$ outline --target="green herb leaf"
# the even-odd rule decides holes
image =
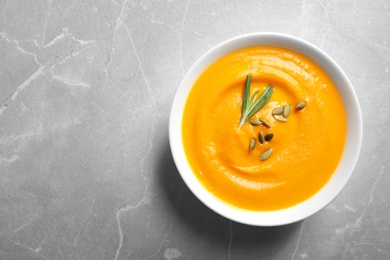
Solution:
[[[241,117],[238,129],[242,129],[241,128],[244,124],[246,122],[265,105],[269,100],[274,90],[272,86],[268,86],[264,92],[262,93],[260,97],[256,99],[258,92],[257,90],[253,95],[251,100],[250,97],[250,87],[252,79],[252,77],[250,74],[247,76],[246,83],[244,89]]]
[[[251,101],[251,103],[253,103],[258,94],[259,90],[257,88],[252,96]]]
[[[248,110],[248,107],[250,107],[250,97],[249,99],[250,93],[250,88],[252,76],[249,74],[247,77],[245,86],[244,91],[244,96],[242,105],[242,109],[241,116]],[[241,128],[241,127],[242,126],[238,127]]]

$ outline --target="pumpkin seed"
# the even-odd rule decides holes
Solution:
[[[263,119],[259,119],[262,123],[264,125],[267,127],[271,127],[270,123]]]
[[[299,110],[303,109],[306,105],[306,102],[305,101],[301,101],[296,105],[296,109]]]
[[[279,115],[283,113],[284,109],[282,107],[278,107],[274,109],[272,113],[274,114],[272,115]]]
[[[264,140],[268,142],[273,138],[274,134],[272,133],[268,133],[270,134],[265,135]]]
[[[264,136],[262,132],[260,132],[258,136],[259,141],[262,145],[265,141],[265,140]]]
[[[283,112],[283,116],[286,118],[290,113],[291,107],[288,103],[284,108]]]
[[[257,126],[262,124],[262,122],[261,121],[257,119],[252,119],[254,120],[250,120],[249,123],[253,126]]]
[[[256,144],[256,141],[253,137],[250,142],[249,147],[250,152],[252,152]]]
[[[263,161],[269,158],[273,150],[273,148],[271,148],[267,150],[261,154],[260,159],[261,160]]]
[[[284,117],[280,115],[274,115],[274,117],[277,121],[286,122],[287,122],[287,119]]]

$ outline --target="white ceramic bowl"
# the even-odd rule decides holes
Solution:
[[[217,213],[227,218],[240,223],[258,226],[274,226],[283,225],[299,221],[308,217],[322,209],[338,195],[346,184],[354,169],[360,152],[363,131],[361,109],[355,92],[348,78],[338,64],[329,56],[317,47],[301,39],[288,35],[276,33],[254,33],[240,36],[230,39],[214,47],[198,59],[183,78],[174,98],[171,110],[169,126],[169,137],[172,154],[178,170],[187,186],[204,204]],[[332,177],[324,187],[312,197],[301,203],[286,209],[265,212],[242,210],[232,207],[218,199],[203,187],[192,171],[186,159],[182,141],[182,117],[187,97],[194,83],[203,71],[218,59],[231,52],[248,47],[262,45],[282,47],[298,52],[309,58],[322,68],[332,80],[338,90],[345,108],[347,123],[347,134],[345,148],[340,162]]]

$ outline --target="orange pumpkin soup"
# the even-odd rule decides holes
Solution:
[[[183,116],[182,130],[185,153],[194,173],[203,185],[219,199],[233,206],[243,209],[259,211],[269,211],[291,207],[311,197],[323,187],[331,177],[339,162],[343,151],[346,135],[346,119],[343,105],[337,90],[327,75],[313,62],[302,55],[290,50],[274,47],[252,47],[230,53],[214,63],[202,73],[195,83],[187,99]],[[247,122],[239,129],[239,124],[242,106],[244,85],[248,74],[252,75],[251,96],[257,88],[260,95],[270,84],[274,89],[271,98],[251,119],[264,119],[269,123],[270,127],[264,125],[254,126]],[[291,113],[286,117],[287,122],[277,121],[272,113],[276,107],[284,107],[291,104]],[[259,132],[275,134],[272,139],[261,144],[258,139]],[[265,160],[259,160],[260,156],[269,148],[273,149],[272,154]],[[306,101],[306,106],[300,111],[294,107],[301,101]],[[257,141],[251,152],[249,145],[252,138]]]

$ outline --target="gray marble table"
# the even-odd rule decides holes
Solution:
[[[267,1],[133,0],[86,0],[80,1],[40,0],[34,1],[0,0],[0,259],[168,259],[390,259],[390,104],[390,2],[386,0],[372,1]],[[364,119],[364,138],[361,155],[355,171],[345,189],[329,206],[306,220],[287,226],[268,228],[247,226],[229,221],[212,212],[196,199],[183,182],[173,162],[168,142],[168,119],[173,96],[184,74],[196,59],[214,45],[231,37],[247,33],[264,31],[282,32],[300,37],[322,48],[336,60],[349,76],[359,97]]]

